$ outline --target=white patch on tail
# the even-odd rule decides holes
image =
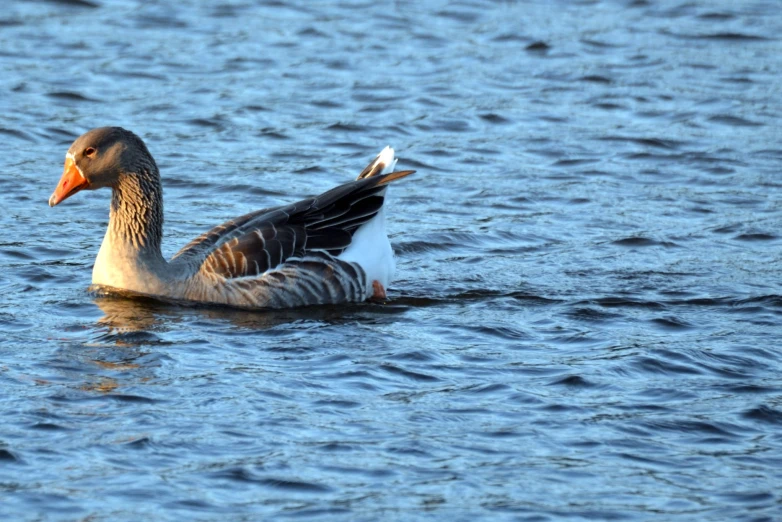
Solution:
[[[395,270],[395,262],[392,248],[386,232],[385,219],[385,204],[374,217],[355,231],[350,246],[337,258],[345,261],[358,263],[364,270],[366,275],[367,298],[373,294],[372,281],[378,281],[387,289],[393,278]],[[386,165],[379,174],[387,174],[393,172],[397,161],[394,157],[394,150],[388,146],[380,152],[377,161]]]
[[[393,172],[397,161],[394,157],[394,150],[390,146],[386,146],[379,154],[377,158],[377,163],[383,163],[385,166],[379,174],[387,174]]]
[[[342,260],[359,264],[364,270],[366,274],[367,298],[373,294],[372,282],[378,280],[386,289],[392,281],[395,269],[395,262],[391,245],[386,233],[385,222],[385,210],[382,206],[376,216],[356,230],[350,245],[338,258]]]

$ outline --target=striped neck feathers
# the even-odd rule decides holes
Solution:
[[[112,197],[110,211],[109,229],[115,240],[120,242],[136,250],[159,253],[162,240],[163,220],[163,203],[159,172],[154,162],[150,164],[137,167],[134,172],[122,172],[112,188]]]

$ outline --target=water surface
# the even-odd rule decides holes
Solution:
[[[7,519],[123,520],[326,519],[365,520],[774,520],[782,513],[782,241],[781,18],[776,1],[381,2],[60,0],[10,3],[0,15],[0,133],[3,145],[0,334],[0,510]],[[80,193],[53,210],[46,207],[71,141],[91,127],[121,124],[145,138],[162,171],[166,201],[165,254],[171,255],[196,234],[233,216],[316,193],[353,178],[384,145],[396,147],[400,167],[419,171],[389,190],[389,226],[399,263],[388,303],[264,313],[178,306],[89,294],[91,268],[107,223],[108,192]]]

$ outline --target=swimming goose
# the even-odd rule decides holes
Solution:
[[[356,180],[336,187],[320,195],[287,205],[255,211],[217,226],[187,244],[168,262],[161,254],[163,215],[162,190],[158,167],[141,138],[120,127],[104,127],[91,130],[75,140],[67,152],[63,175],[48,203],[53,207],[79,191],[110,187],[112,191],[108,228],[93,268],[92,284],[170,299],[229,305],[246,308],[279,308],[364,301],[370,298],[383,299],[395,268],[392,250],[385,231],[384,198],[388,183],[412,174],[411,170],[392,172],[395,164],[393,149],[386,147],[360,174]]]

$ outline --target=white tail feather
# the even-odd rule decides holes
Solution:
[[[372,281],[379,281],[386,289],[393,279],[395,268],[395,262],[390,242],[387,236],[385,224],[385,210],[384,205],[373,218],[357,229],[353,236],[351,244],[338,258],[345,261],[354,262],[360,265],[366,273],[367,297],[373,294]],[[387,174],[393,172],[397,162],[394,156],[394,150],[387,145],[378,155],[375,164],[384,163],[381,174]]]

